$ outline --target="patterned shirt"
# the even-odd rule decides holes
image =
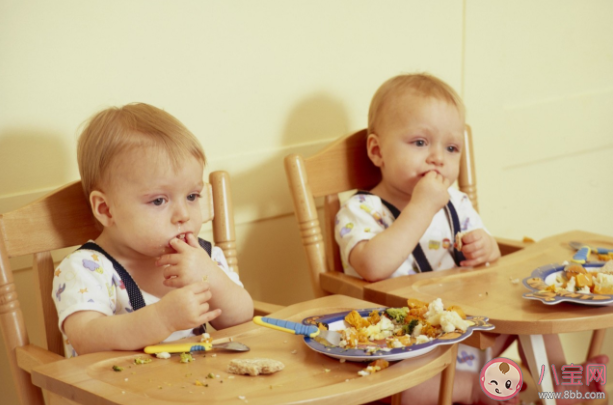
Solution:
[[[93,250],[81,249],[69,254],[59,265],[55,271],[53,286],[53,297],[59,317],[59,327],[63,335],[66,357],[73,357],[77,354],[65,335],[63,324],[67,317],[78,311],[95,311],[110,316],[133,312],[129,297],[121,278],[114,268],[112,262],[104,255]],[[212,247],[211,257],[233,282],[243,287],[237,274],[230,270],[222,250],[218,247]],[[194,335],[193,330],[176,331],[164,341],[172,341]],[[159,301],[158,297],[141,290],[145,304],[150,305]]]
[[[395,221],[394,217],[378,196],[359,194],[351,197],[344,203],[336,216],[335,225],[335,238],[340,248],[342,264],[345,273],[357,277],[362,278],[349,263],[349,255],[351,251],[359,241],[369,240],[389,227]],[[441,209],[435,215],[430,225],[420,240],[420,244],[433,270],[443,270],[456,267],[452,254],[454,240],[449,222],[445,210]],[[481,228],[485,229],[479,215],[474,209],[467,195],[450,186],[449,190],[450,200],[456,209],[460,222],[461,231],[464,232]],[[410,255],[390,277],[397,277],[416,273],[413,255]]]

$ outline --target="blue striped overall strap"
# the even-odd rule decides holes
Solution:
[[[145,306],[146,305],[140,289],[135,282],[129,273],[124,267],[98,245],[92,242],[87,242],[76,250],[92,250],[101,253],[112,263],[115,270],[119,275],[127,291],[132,308],[135,311]],[[211,243],[198,237],[198,241],[201,247],[206,251],[209,256],[211,256],[212,247]]]

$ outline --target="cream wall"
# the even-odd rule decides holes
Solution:
[[[107,106],[142,100],[165,109],[184,122],[203,142],[209,161],[207,171],[223,169],[231,173],[234,196],[241,277],[254,298],[285,305],[312,297],[282,164],[283,156],[294,152],[310,155],[338,136],[364,127],[369,98],[383,80],[401,72],[428,71],[443,78],[463,94],[474,131],[481,212],[489,229],[496,235],[518,239],[525,235],[538,239],[557,232],[577,228],[611,235],[613,222],[605,204],[613,197],[611,142],[613,94],[613,3],[605,0],[588,2],[570,1],[388,1],[382,4],[368,1],[127,1],[0,1],[0,212],[5,212],[79,177],[74,153],[78,126],[90,115]],[[20,298],[27,296],[30,273],[26,259],[14,261]],[[0,369],[1,392],[10,392],[8,370]],[[28,326],[35,327],[36,311],[25,305]]]

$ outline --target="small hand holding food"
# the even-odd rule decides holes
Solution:
[[[461,250],[467,260],[460,263],[464,267],[470,267],[475,266],[498,259],[500,256],[500,252],[496,242],[484,229],[475,229],[462,236],[462,246]]]
[[[213,270],[217,268],[217,264],[210,258],[204,249],[199,245],[196,237],[189,232],[186,236],[186,242],[176,237],[170,241],[170,246],[177,252],[161,256],[156,262],[156,266],[165,266],[164,273],[164,285],[171,287],[180,288],[198,282],[206,281]]]
[[[448,191],[450,184],[449,180],[435,171],[430,171],[417,182],[412,194],[411,203],[425,208],[427,207],[431,208],[433,215],[446,205],[450,198]]]
[[[208,302],[211,298],[211,294],[208,283],[201,281],[181,288],[170,291],[155,305],[159,313],[159,318],[166,327],[170,333],[180,330],[190,329],[206,323],[218,317],[221,313],[220,309],[210,310]]]

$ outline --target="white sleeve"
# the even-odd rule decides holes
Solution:
[[[63,323],[67,317],[78,311],[95,311],[110,316],[116,312],[116,284],[113,280],[113,269],[108,267],[108,260],[98,253],[90,250],[79,250],[66,257],[57,268],[54,275],[52,297],[58,313],[60,330],[63,330]]]
[[[216,262],[219,267],[224,271],[229,278],[239,286],[244,287],[242,283],[239,278],[239,275],[230,269],[222,249],[216,246],[212,246],[211,259]]]
[[[388,214],[381,209],[381,204],[376,204],[376,200],[370,196],[362,196],[358,195],[352,197],[344,204],[336,215],[335,224],[335,238],[339,246],[342,260],[345,263],[349,263],[348,259],[352,249],[360,242],[365,240],[369,240],[378,234],[384,231],[388,226],[385,221]]]

